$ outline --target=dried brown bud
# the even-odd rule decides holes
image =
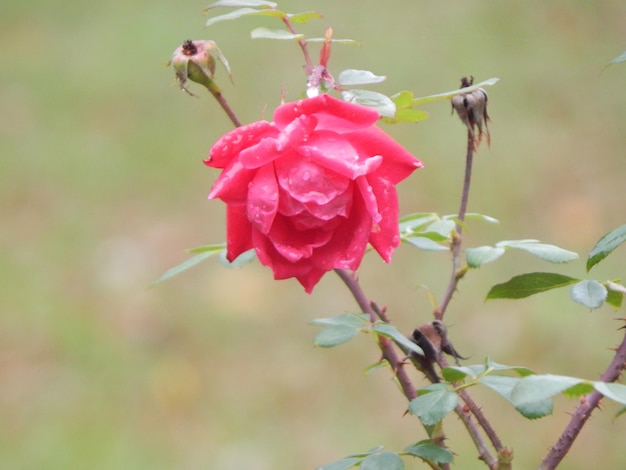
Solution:
[[[490,135],[487,122],[490,120],[487,111],[488,96],[484,89],[478,88],[470,92],[458,94],[451,99],[452,107],[457,113],[462,122],[466,125],[471,136],[474,150],[478,148],[482,140],[484,126],[487,142],[490,146]],[[473,82],[473,77],[463,77],[461,80],[461,87],[466,88],[471,86]],[[476,129],[479,131],[476,135]]]

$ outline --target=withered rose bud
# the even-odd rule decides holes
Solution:
[[[230,69],[227,61],[214,41],[208,40],[186,40],[183,44],[176,49],[167,65],[172,65],[175,71],[177,80],[182,90],[192,95],[185,85],[188,80],[196,82],[206,87],[210,90],[216,87],[213,81],[213,77],[215,72],[215,56],[222,62],[230,75]]]
[[[488,146],[490,143],[490,135],[487,122],[490,120],[487,111],[488,96],[484,89],[479,88],[470,92],[457,95],[452,98],[452,107],[457,113],[462,122],[467,126],[472,138],[474,149],[477,149],[482,140],[484,125]],[[461,80],[461,88],[465,88],[471,86],[473,82],[473,77],[463,77]],[[478,135],[476,135],[476,127],[478,130]]]

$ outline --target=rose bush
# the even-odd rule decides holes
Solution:
[[[398,203],[395,185],[423,164],[375,124],[380,115],[374,109],[338,100],[328,95],[323,95],[281,105],[274,112],[274,122],[260,121],[238,128],[222,136],[211,148],[207,166],[223,169],[208,197],[219,198],[227,204],[227,258],[232,261],[243,252],[254,248],[261,263],[272,268],[275,279],[296,277],[309,294],[324,273],[335,268],[357,270],[369,242],[386,262],[390,261],[392,253],[400,243],[398,227]]]

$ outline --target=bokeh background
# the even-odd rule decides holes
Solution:
[[[296,281],[273,282],[271,273],[257,263],[229,270],[213,259],[168,282],[148,287],[166,270],[186,259],[185,248],[224,241],[224,207],[205,198],[218,173],[201,165],[211,144],[231,126],[209,95],[196,87],[197,99],[180,93],[165,62],[183,39],[215,39],[230,61],[236,86],[231,85],[218,65],[218,80],[244,123],[270,116],[284,89],[287,99],[296,99],[304,88],[303,60],[295,43],[248,39],[254,26],[281,27],[270,18],[248,18],[204,28],[203,2],[146,1],[69,2],[32,0],[3,2],[0,8],[0,215],[0,467],[10,469],[307,469],[380,444],[397,451],[425,436],[416,419],[403,415],[406,404],[385,369],[366,376],[365,368],[378,360],[378,352],[366,335],[333,350],[314,349],[311,319],[356,310],[355,303],[332,272],[307,296]],[[478,151],[470,209],[499,218],[499,226],[473,221],[467,233],[467,247],[508,239],[534,238],[582,253],[581,261],[555,267],[527,255],[513,253],[470,274],[462,283],[446,317],[457,349],[479,363],[488,355],[500,363],[525,365],[539,371],[598,379],[622,335],[617,313],[606,307],[592,313],[569,301],[566,289],[521,301],[482,301],[490,286],[525,271],[547,270],[584,278],[584,257],[602,234],[624,223],[626,159],[626,65],[600,70],[626,48],[626,3],[619,0],[591,1],[342,1],[282,1],[287,11],[320,10],[325,18],[301,27],[301,31],[317,37],[331,24],[337,37],[359,40],[363,47],[334,46],[330,71],[361,67],[389,77],[375,90],[390,94],[408,88],[418,97],[455,89],[462,75],[502,80],[489,89],[492,145]],[[427,164],[400,187],[402,212],[457,210],[463,167],[465,132],[446,101],[424,105],[431,118],[419,124],[384,127]],[[404,332],[431,318],[425,286],[440,297],[450,270],[448,254],[420,252],[403,245],[390,266],[370,255],[363,263],[360,277],[369,295],[388,308],[395,325]],[[528,422],[491,391],[477,390],[475,396],[516,456],[517,468],[534,468],[565,425],[577,401],[557,398],[554,416]],[[626,468],[625,419],[613,419],[618,407],[609,401],[593,416],[562,468]],[[445,420],[459,469],[483,468],[455,416]],[[623,249],[591,272],[596,279],[625,277]],[[423,468],[418,461],[407,461],[408,468]]]

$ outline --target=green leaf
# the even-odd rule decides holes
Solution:
[[[256,257],[256,251],[253,249],[247,251],[240,254],[235,260],[231,262],[226,258],[227,252],[226,250],[222,250],[219,254],[219,258],[222,265],[229,268],[235,268],[240,267],[253,261]]]
[[[481,377],[480,382],[500,395],[515,406],[516,410],[525,417],[529,419],[535,419],[543,417],[552,413],[553,409],[552,401],[548,399],[533,401],[521,404],[517,404],[513,402],[511,396],[512,392],[516,386],[522,379],[518,377],[514,377],[501,375],[490,375]]]
[[[439,244],[435,242],[428,238],[420,236],[403,237],[403,241],[422,250],[429,251],[446,251],[450,249],[445,246]]]
[[[251,15],[276,16],[285,15],[285,12],[280,12],[276,10],[259,10],[252,8],[241,8],[225,14],[209,18],[206,22],[204,26],[210,26],[218,22],[234,20],[242,17]]]
[[[626,61],[626,51],[624,51],[621,55],[617,57],[610,61],[607,65],[603,67],[602,71],[603,71],[607,68],[613,65]]]
[[[287,31],[278,29],[271,29],[263,27],[258,27],[251,31],[250,35],[252,39],[267,39],[290,40],[299,40],[304,38],[304,34],[297,34],[291,33]]]
[[[360,47],[361,43],[351,39],[336,39],[334,38],[330,41],[333,43],[351,45]],[[314,42],[326,42],[327,40],[326,38],[322,37],[317,37],[315,38],[307,38],[306,41],[307,43]]]
[[[619,286],[617,290],[618,284],[615,283],[620,281],[615,282],[608,282],[604,285],[608,290],[606,301],[607,305],[608,304],[616,310],[620,308],[622,304],[624,295],[623,286]]]
[[[180,264],[168,270],[157,280],[151,285],[154,285],[160,283],[173,277],[195,266],[201,262],[218,253],[222,250],[219,251],[207,251],[200,253]]]
[[[296,23],[303,24],[307,22],[312,19],[320,19],[323,17],[320,13],[313,11],[308,11],[306,12],[302,12],[288,15],[289,21],[292,23]]]
[[[411,341],[406,337],[394,326],[388,323],[377,323],[372,326],[372,330],[378,334],[393,340],[393,341],[409,350],[414,352],[420,355],[424,355],[424,353],[418,345]]]
[[[457,382],[462,380],[468,377],[475,377],[480,375],[484,373],[487,369],[485,365],[479,364],[481,365],[459,366],[449,366],[441,370],[444,379],[449,382]]]
[[[393,452],[386,451],[376,454],[370,455],[363,460],[359,468],[362,470],[404,470],[404,464],[399,455]]]
[[[338,79],[338,83],[343,86],[350,86],[359,85],[380,83],[387,79],[385,76],[378,76],[367,70],[347,69],[342,71],[339,75]]]
[[[481,220],[490,223],[495,224],[499,223],[499,220],[490,216],[484,214],[476,213],[466,213],[465,216],[465,220],[474,219]]]
[[[383,94],[367,90],[352,89],[350,90],[346,90],[342,92],[342,99],[347,102],[353,103],[373,108],[377,110],[381,116],[389,117],[393,117],[396,111],[396,107],[392,100],[387,96]]]
[[[384,359],[376,363],[371,365],[367,367],[365,371],[366,375],[369,375],[379,369],[384,368],[390,367],[390,365],[388,361]]]
[[[415,106],[434,101],[446,99],[450,99],[459,94],[468,93],[476,90],[481,87],[493,85],[499,81],[499,78],[492,78],[466,88],[459,89],[452,91],[428,96],[414,99],[411,105]]]
[[[413,234],[418,232],[422,229],[435,221],[440,220],[436,213],[414,213],[408,215],[401,218],[399,222],[399,229],[402,234]]]
[[[592,310],[601,307],[607,297],[608,293],[606,287],[599,282],[594,280],[582,280],[570,288],[570,296],[575,302],[579,303]]]
[[[510,366],[497,363],[493,361],[488,357],[486,361],[487,366],[490,370],[497,371],[513,371],[522,377],[536,374],[532,370],[524,366]]]
[[[621,404],[626,405],[626,385],[614,383],[607,383],[598,381],[593,383],[594,388],[600,393],[606,397]]]
[[[526,297],[553,289],[563,287],[580,281],[581,280],[554,273],[535,272],[516,276],[504,283],[493,286],[487,294],[486,300],[497,299],[517,299]]]
[[[360,328],[344,325],[334,325],[336,326],[331,326],[324,329],[314,338],[314,345],[326,348],[330,348],[348,342],[353,338],[361,331]]]
[[[413,399],[409,404],[409,412],[419,417],[424,425],[432,425],[439,422],[451,411],[455,408],[458,402],[458,394],[445,390],[437,390],[419,396]]]
[[[333,317],[322,318],[311,320],[309,323],[316,326],[338,326],[336,325],[348,326],[356,328],[362,328],[369,324],[369,315],[362,313],[346,313],[348,314],[343,314]]]
[[[353,467],[362,461],[362,458],[353,458],[349,457],[341,460],[337,461],[318,467],[317,470],[347,470]]]
[[[187,253],[201,253],[210,252],[214,254],[218,253],[226,249],[226,243],[220,243],[222,244],[206,245],[186,250]]]
[[[203,11],[205,13],[215,8],[220,7],[260,7],[275,8],[278,4],[270,1],[260,0],[221,0],[213,3],[206,7]]]
[[[530,404],[552,398],[556,394],[562,393],[569,389],[576,390],[572,388],[586,381],[578,378],[556,375],[547,374],[545,375],[532,375],[521,379],[513,389],[511,393],[511,401],[516,407]]]
[[[429,440],[423,440],[405,448],[404,452],[431,462],[444,463],[451,463],[453,460],[453,456],[450,451],[434,444]]]
[[[626,240],[626,224],[605,234],[596,244],[593,248],[588,257],[586,266],[587,272],[595,265],[601,261]]]
[[[482,247],[469,248],[465,250],[467,263],[470,268],[477,268],[484,264],[494,261],[499,258],[505,253],[505,249],[496,247],[486,246],[480,246]]]
[[[497,247],[505,247],[519,249],[527,252],[547,261],[554,263],[563,263],[572,261],[580,257],[577,253],[567,250],[561,248],[553,245],[540,243],[536,240],[515,240],[511,241],[503,241],[496,244]]]
[[[373,454],[379,453],[380,451],[384,449],[384,446],[377,446],[365,452],[352,454],[347,457],[350,458],[354,457],[358,458],[362,458],[361,459]]]
[[[392,118],[386,117],[383,118],[383,121],[389,123],[416,123],[424,120],[428,118],[429,114],[427,112],[417,109],[404,108],[400,108],[396,106],[396,112]]]

